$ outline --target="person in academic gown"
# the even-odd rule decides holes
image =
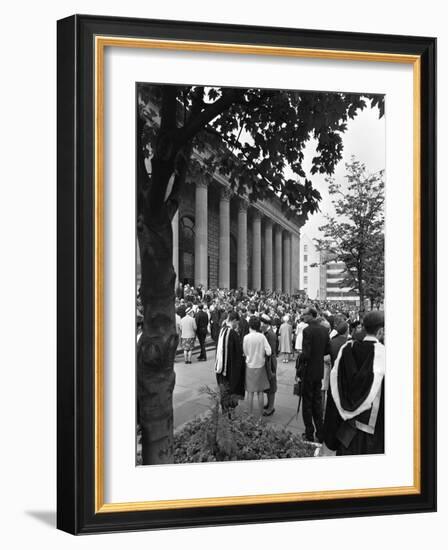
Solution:
[[[210,320],[211,336],[216,345],[217,344],[220,331],[221,327],[220,323],[221,317],[222,312],[218,304],[216,304],[210,308]]]
[[[328,449],[339,455],[384,454],[384,435],[385,347],[378,339],[384,327],[384,313],[380,311],[370,311],[365,316],[363,322],[366,335],[362,341],[350,340],[341,347],[330,376],[330,388],[323,430],[324,436],[324,448],[322,454]]]
[[[239,315],[235,311],[231,311],[228,316],[221,329],[218,340],[216,352],[215,369],[220,394],[222,411],[227,412],[236,407],[238,403],[239,398],[243,399],[245,392],[245,374],[242,344],[241,338],[237,331],[239,320]]]

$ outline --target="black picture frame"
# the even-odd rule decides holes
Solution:
[[[436,507],[436,123],[436,38],[261,27],[79,15],[57,21],[58,72],[57,82],[58,196],[57,202],[58,260],[58,338],[57,409],[58,423],[57,490],[58,494],[57,527],[73,534],[184,527],[363,516],[435,511]],[[97,513],[95,506],[95,383],[94,368],[95,286],[95,220],[94,189],[95,143],[94,110],[95,103],[94,40],[97,35],[252,45],[411,55],[420,56],[421,77],[420,86],[421,108],[420,158],[421,200],[420,221],[421,248],[420,329],[422,366],[420,370],[421,434],[420,492],[416,494],[335,499],[153,510],[118,511]]]

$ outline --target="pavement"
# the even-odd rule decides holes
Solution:
[[[214,363],[215,351],[212,342],[207,342],[207,361],[199,362],[196,357],[200,349],[195,349],[193,353],[192,364],[185,365],[182,352],[177,354],[174,366],[176,374],[176,382],[173,395],[174,415],[174,430],[178,429],[184,424],[206,413],[212,407],[208,396],[200,393],[199,389],[206,385],[213,389],[217,389],[216,379],[214,371]],[[277,384],[278,388],[275,400],[275,411],[272,416],[264,417],[265,421],[273,426],[286,428],[292,432],[301,434],[305,431],[302,416],[302,408],[297,416],[298,397],[293,395],[293,389],[295,373],[295,362],[284,363],[279,359],[277,371]],[[239,402],[238,410],[247,411],[247,399]]]

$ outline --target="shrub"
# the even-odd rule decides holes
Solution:
[[[174,457],[174,463],[208,462],[213,461],[247,460],[306,457],[314,456],[315,447],[303,441],[299,435],[294,434],[283,428],[274,428],[266,423],[261,419],[257,419],[245,413],[237,413],[233,412],[229,415],[220,414],[217,394],[212,390],[206,388],[202,390],[209,394],[213,402],[213,407],[207,416],[189,422],[175,434],[174,441],[175,452]]]
[[[218,393],[208,387],[203,387],[200,392],[208,394],[212,402],[211,408],[204,417],[197,418],[185,424],[174,434],[174,463],[189,463],[246,460],[252,460],[309,457],[314,456],[315,447],[302,440],[300,436],[293,433],[284,428],[274,428],[261,419],[257,419],[245,413],[233,412],[229,415],[220,413]],[[142,465],[141,452],[141,445],[138,443],[137,465]],[[136,440],[140,443],[141,434],[138,428]]]

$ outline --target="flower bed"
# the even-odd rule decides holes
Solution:
[[[303,441],[301,437],[284,428],[273,427],[263,421],[245,413],[233,411],[229,414],[222,414],[220,410],[218,393],[206,386],[201,388],[199,392],[208,394],[212,403],[210,410],[206,414],[187,423],[178,429],[174,434],[174,463],[187,463],[252,460],[310,457],[314,456],[316,448],[314,444]],[[142,435],[138,429],[137,438],[137,466],[142,464],[140,439]]]
[[[211,415],[191,421],[175,434],[174,442],[175,450],[174,459],[175,463],[184,463],[237,460],[253,460],[287,458],[308,457],[314,456],[315,447],[303,441],[300,436],[292,433],[284,428],[276,429],[260,420],[246,414],[231,416],[222,415],[217,411],[212,411]]]

